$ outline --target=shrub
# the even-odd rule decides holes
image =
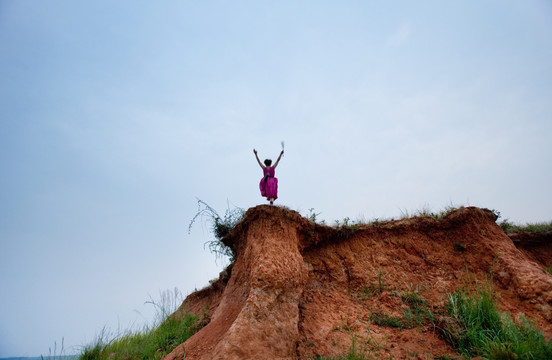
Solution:
[[[211,230],[216,240],[211,240],[204,243],[210,248],[208,249],[218,257],[227,256],[232,263],[234,256],[231,248],[223,243],[222,239],[230,233],[239,222],[243,219],[245,212],[242,208],[235,207],[231,210],[229,204],[223,218],[220,216],[217,211],[202,200],[198,199],[198,210],[189,225],[188,232],[190,233],[194,223],[198,217],[206,217],[211,226]]]

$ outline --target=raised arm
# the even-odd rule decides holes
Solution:
[[[258,163],[261,167],[262,168],[264,169],[264,167],[262,163],[260,161],[258,157],[256,149],[253,150],[253,151],[255,155],[256,159]]]
[[[275,169],[278,164],[281,158],[284,153],[284,150],[282,150],[275,164],[274,163],[274,167]]]

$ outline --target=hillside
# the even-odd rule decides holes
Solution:
[[[220,279],[206,288],[189,295],[173,316],[177,317],[187,312],[206,315],[209,321],[207,325],[168,355],[164,360],[189,359],[312,359],[317,356],[336,357],[346,353],[354,338],[367,351],[384,359],[455,357],[455,352],[445,340],[439,328],[446,326],[446,318],[440,316],[448,294],[459,289],[471,289],[491,281],[497,295],[499,308],[515,317],[522,313],[534,320],[547,336],[552,335],[552,277],[546,270],[552,258],[548,240],[517,239],[516,243],[495,223],[496,215],[489,210],[471,207],[457,209],[439,220],[428,217],[419,217],[352,227],[330,227],[309,221],[296,212],[280,207],[262,205],[248,210],[245,217],[223,241],[235,251],[236,259],[232,268],[222,273]],[[431,322],[423,315],[429,312],[438,315]],[[400,318],[402,327],[385,321]]]

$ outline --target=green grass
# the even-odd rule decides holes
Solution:
[[[552,359],[552,343],[546,339],[537,327],[528,319],[521,315],[515,322],[507,313],[500,313],[495,304],[495,295],[491,287],[487,286],[470,295],[462,291],[455,292],[449,296],[448,307],[447,311],[450,318],[444,326],[440,324],[446,339],[459,351],[465,356],[471,357],[478,356],[488,359]]]
[[[182,295],[175,287],[174,291],[166,291],[161,293],[160,300],[155,301],[151,298],[146,303],[153,305],[156,310],[156,319],[152,326],[146,325],[142,330],[136,331],[128,330],[116,336],[111,336],[104,328],[93,344],[84,347],[78,359],[85,360],[158,360],[169,353],[203,327],[207,322],[207,316],[205,312],[197,316],[190,314],[185,314],[177,318],[171,315],[182,301]]]
[[[377,312],[373,312],[370,316],[370,320],[375,324],[379,326],[383,326],[396,328],[400,328],[404,327],[404,325],[402,319],[398,317],[387,315],[389,314]]]
[[[100,336],[97,341],[93,344],[84,348],[82,353],[79,358],[81,360],[133,360],[137,359],[150,360],[155,360],[160,359],[186,340],[201,328],[202,324],[198,316],[194,316],[187,313],[184,319],[167,318],[161,325],[154,329],[148,329],[144,331],[133,332],[129,332],[113,340],[109,341]]]
[[[445,208],[437,212],[432,211],[429,206],[425,206],[421,209],[410,212],[407,210],[401,210],[401,219],[409,218],[414,217],[431,217],[437,220],[439,220],[445,217],[452,212],[458,209],[459,207],[452,205],[448,205],[450,206],[445,206]]]
[[[403,302],[411,307],[420,307],[426,306],[427,303],[428,302],[416,293],[414,292],[410,292],[402,295],[401,294],[401,299]]]
[[[375,324],[379,326],[391,327],[400,329],[407,328],[414,328],[425,324],[429,324],[434,321],[435,317],[429,308],[427,301],[414,292],[410,292],[402,295],[400,297],[403,303],[409,306],[409,309],[403,310],[403,317],[391,316],[385,313],[379,312],[372,312],[369,319]]]
[[[364,349],[361,347],[360,349],[357,345],[356,337],[353,337],[353,339],[350,347],[348,352],[345,354],[337,358],[324,357],[320,357],[320,356],[315,357],[315,360],[368,360],[373,358],[371,357],[366,355]]]
[[[524,225],[514,224],[507,220],[505,220],[498,224],[503,230],[508,233],[521,232],[529,232],[533,233],[542,232],[548,232],[552,231],[552,221],[548,222],[528,223]]]
[[[405,294],[401,295],[401,300],[410,307],[409,309],[403,311],[404,318],[403,322],[404,326],[408,328],[412,328],[433,322],[435,318],[432,312],[428,307],[427,301],[414,292],[410,292]]]
[[[380,294],[384,291],[385,287],[385,285],[383,279],[384,275],[382,271],[378,269],[377,280],[377,285],[372,283],[371,283],[366,287],[360,290],[358,293],[361,299],[365,300],[369,298],[378,293]]]

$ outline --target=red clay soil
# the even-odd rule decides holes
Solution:
[[[233,267],[211,286],[190,295],[173,316],[180,316],[187,312],[206,315],[210,323],[163,359],[313,359],[317,356],[336,357],[347,353],[353,340],[368,356],[399,359],[455,357],[455,352],[444,339],[435,323],[426,319],[400,328],[377,324],[379,319],[395,317],[404,322],[410,308],[408,296],[425,299],[425,308],[436,314],[441,313],[448,295],[458,289],[472,289],[488,281],[493,284],[501,310],[509,312],[515,319],[521,312],[534,320],[548,336],[552,335],[552,277],[545,269],[546,265],[528,250],[519,250],[514,243],[495,223],[496,216],[489,210],[472,207],[457,209],[438,221],[429,217],[417,217],[356,227],[330,227],[310,222],[295,211],[280,207],[262,205],[248,210],[244,219],[223,241],[235,251],[236,257]]]
[[[539,263],[544,267],[548,269],[552,269],[552,232],[516,232],[512,233],[508,233],[508,235],[513,241],[517,248],[523,252],[531,259]]]

